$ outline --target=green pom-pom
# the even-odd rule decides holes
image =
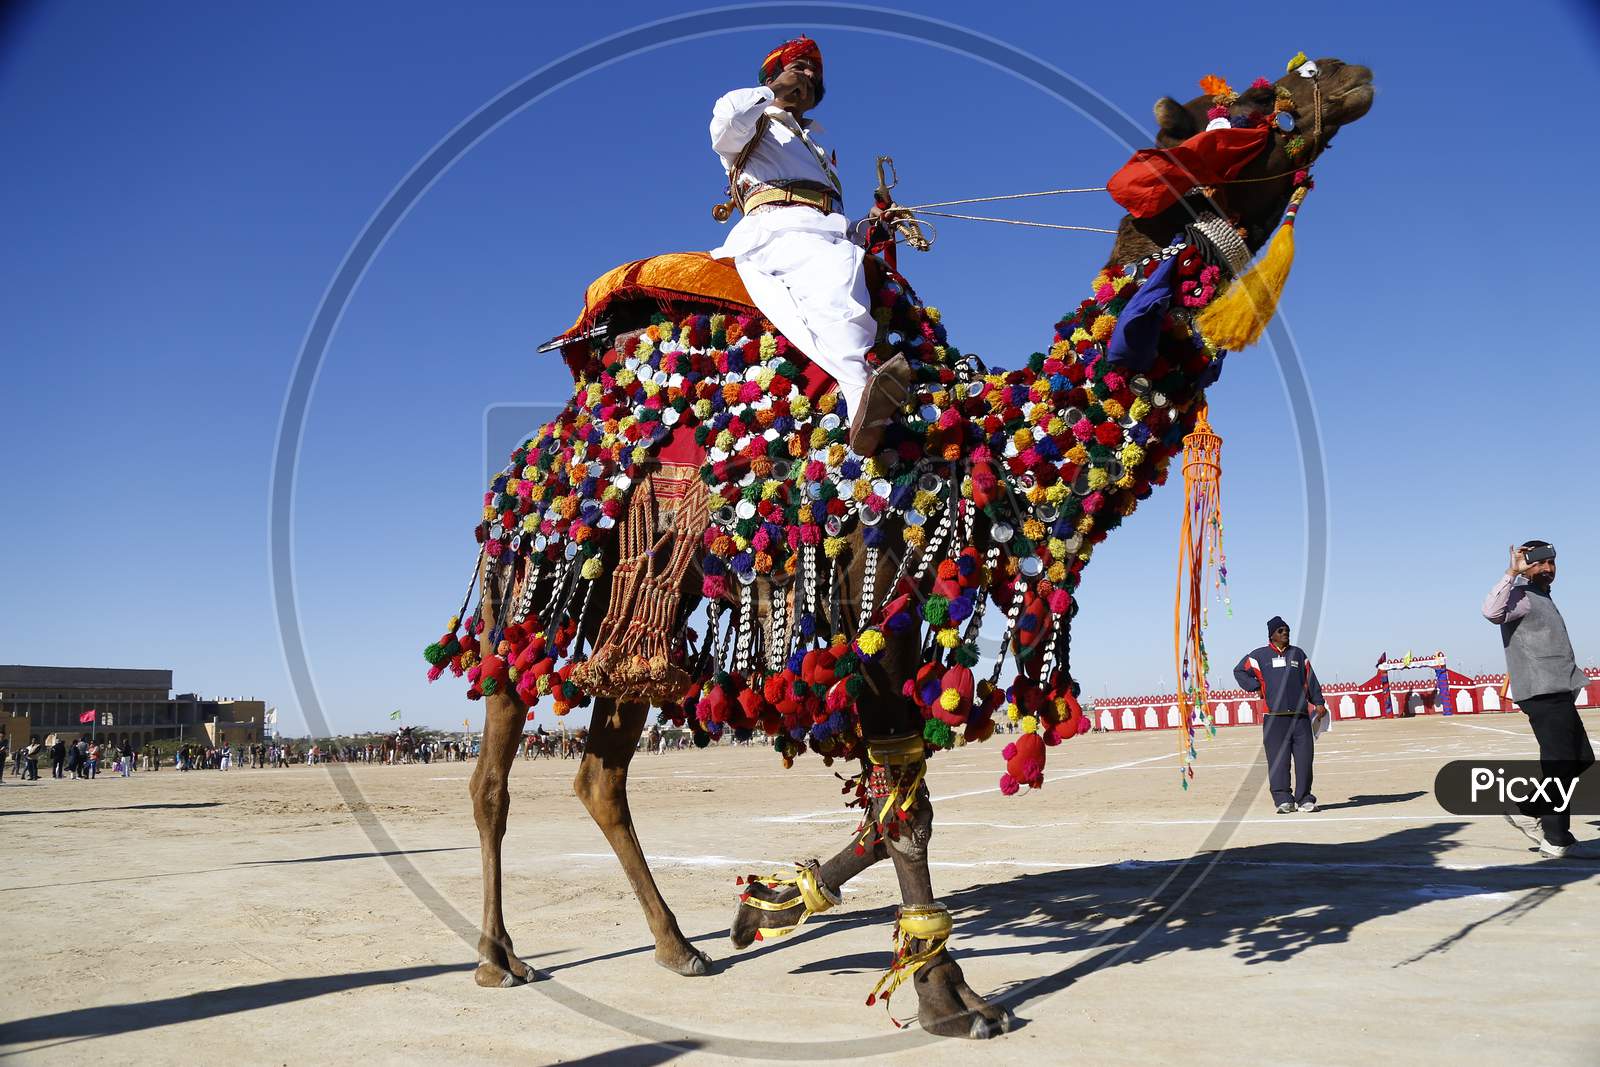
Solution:
[[[976,666],[980,658],[980,653],[975,643],[964,643],[953,650],[950,657],[951,662],[956,665],[970,668]]]
[[[928,719],[925,723],[923,733],[924,740],[941,749],[949,749],[953,744],[953,732],[950,726],[937,719]]]
[[[424,658],[431,666],[439,666],[447,662],[449,658],[442,645],[436,642],[428,645],[424,650]]]
[[[948,622],[948,599],[938,595],[931,595],[924,604],[923,613],[924,620],[933,626],[942,627]]]
[[[480,691],[485,695],[491,695],[496,692],[498,688],[498,684],[496,679],[492,677],[485,677],[480,684]]]

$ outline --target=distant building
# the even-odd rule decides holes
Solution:
[[[171,670],[0,665],[0,716],[25,716],[28,732],[41,738],[55,732],[68,740],[91,733],[91,725],[79,720],[92,709],[99,717],[92,731],[98,738],[120,742],[128,739],[137,747],[153,741],[183,739],[204,745],[244,745],[261,740],[268,710],[263,700],[205,699],[191,693],[173,695]]]

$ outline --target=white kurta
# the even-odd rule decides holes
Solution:
[[[856,410],[870,370],[864,356],[875,340],[876,330],[865,280],[863,248],[858,244],[860,230],[839,212],[824,215],[810,206],[765,207],[739,218],[723,245],[709,253],[715,257],[731,257],[754,303],[782,334],[837,381],[850,414]],[[763,112],[772,117],[767,132],[745,162],[744,185],[789,180],[812,180],[838,189],[838,181],[813,135],[822,131],[816,123],[800,124],[788,113],[772,105],[775,96],[770,88],[758,87],[731,91],[716,102],[710,128],[712,144],[728,171],[748,143]]]

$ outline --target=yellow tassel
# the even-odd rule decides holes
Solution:
[[[1237,351],[1257,342],[1274,315],[1286,284],[1295,253],[1294,224],[1295,215],[1304,192],[1304,187],[1296,191],[1282,224],[1274,235],[1265,254],[1254,267],[1200,313],[1196,321],[1201,333],[1219,349]]]

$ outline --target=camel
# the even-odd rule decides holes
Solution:
[[[1004,753],[1003,793],[1042,786],[1045,751],[1087,729],[1069,664],[1073,591],[1094,546],[1164,480],[1168,462],[1198,418],[1224,355],[1202,331],[1205,313],[1228,293],[1306,190],[1306,172],[1339,130],[1364,116],[1374,99],[1370,69],[1297,55],[1287,76],[1237,93],[1215,78],[1190,102],[1157,101],[1158,149],[1173,149],[1221,124],[1260,147],[1226,178],[1124,216],[1091,298],[1057,324],[1056,341],[1021,371],[993,372],[949,345],[939,318],[881,263],[872,280],[883,325],[876,359],[909,354],[920,388],[876,458],[848,455],[836,401],[781,337],[734,297],[705,288],[692,298],[644,284],[579,322],[561,350],[580,385],[565,413],[524,445],[487,495],[469,601],[426,655],[433,669],[465,674],[487,708],[482,750],[469,786],[482,848],[483,899],[477,984],[510,987],[541,977],[517,957],[502,910],[501,849],[509,811],[507,780],[531,704],[551,694],[559,714],[592,702],[589,736],[573,789],[614,850],[645,913],[659,964],[683,976],[709,975],[713,961],[689,943],[654,881],[630,817],[626,774],[653,705],[703,742],[723,731],[764,727],[786,764],[807,750],[860,769],[850,783],[863,823],[834,857],[800,864],[788,877],[753,878],[741,893],[731,930],[735,947],[782,934],[840,901],[841,886],[870,865],[891,859],[902,895],[894,957],[876,996],[911,984],[921,1027],[936,1035],[987,1038],[1008,1029],[1008,1012],[973,991],[947,945],[953,924],[934,893],[927,860],[935,815],[923,776],[929,751],[989,737],[1002,702],[1025,731]],[[1112,364],[1116,320],[1152,276],[1178,279],[1134,365]],[[1013,655],[1019,671],[1011,687],[972,677],[975,636],[989,602],[1006,614],[1000,660]],[[1021,427],[1020,409],[1038,413],[1037,432]],[[693,428],[689,459],[670,454]]]

